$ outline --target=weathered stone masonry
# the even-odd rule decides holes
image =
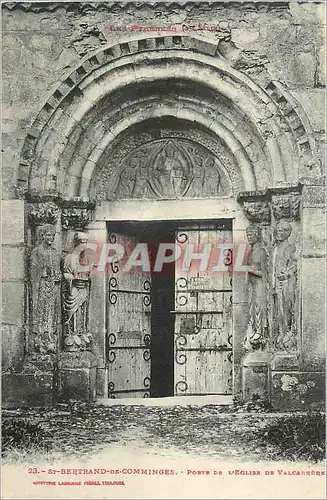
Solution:
[[[142,200],[162,208],[177,198],[182,215],[193,205],[194,217],[232,219],[234,243],[246,242],[246,227],[255,226],[251,258],[265,273],[264,281],[250,285],[244,277],[233,276],[233,395],[249,399],[254,393],[270,399],[276,408],[302,408],[322,401],[324,390],[324,271],[325,267],[324,126],[325,71],[324,66],[324,7],[322,3],[264,2],[224,2],[209,4],[81,4],[41,4],[8,3],[3,5],[3,270],[2,383],[4,404],[50,404],[57,398],[78,397],[90,399],[106,396],[106,321],[103,277],[94,279],[90,290],[87,277],[78,285],[81,307],[73,312],[74,325],[84,325],[66,335],[61,300],[63,278],[55,263],[70,253],[76,231],[98,241],[107,241],[106,221],[120,220],[123,214],[142,212]],[[183,188],[170,195],[150,169],[149,158],[156,162],[160,155],[175,155],[193,174]],[[197,25],[214,23],[220,26],[217,32],[114,32],[110,26]],[[39,278],[28,270],[33,257],[43,261],[45,271]],[[202,179],[215,176],[218,188],[212,189],[207,181],[191,184],[193,178]],[[287,269],[284,285],[275,286],[280,267]],[[38,302],[38,290],[47,290],[49,301]],[[264,315],[261,303],[263,284],[267,292]],[[279,312],[284,300],[288,304],[282,316]],[[136,188],[128,189],[132,180]]]

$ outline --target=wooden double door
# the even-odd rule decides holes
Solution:
[[[109,242],[120,245],[124,250],[124,257],[109,265],[107,277],[107,340],[108,395],[112,398],[160,397],[178,395],[232,394],[232,251],[227,246],[232,247],[232,230],[227,220],[202,223],[183,223],[113,224],[108,226]],[[161,270],[158,254],[161,250],[170,262],[164,263]],[[171,248],[175,248],[175,260],[172,256]]]

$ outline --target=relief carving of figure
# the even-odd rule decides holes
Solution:
[[[277,224],[275,231],[275,235],[276,245],[273,254],[273,292],[275,345],[278,349],[285,350],[293,350],[297,347],[296,328],[296,299],[297,277],[297,264],[296,249],[295,245],[290,243],[288,239],[292,231],[292,227],[287,221],[282,221]]]
[[[204,167],[204,175],[202,191],[201,195],[205,197],[213,197],[218,195],[219,191],[220,181],[220,177],[218,169],[215,165],[215,161],[213,157],[209,157],[205,160]]]
[[[122,198],[133,198],[137,175],[137,162],[135,159],[131,159],[130,164],[125,167],[120,176],[118,186],[117,185],[115,196],[117,199]]]
[[[267,307],[268,285],[268,275],[267,254],[262,244],[261,237],[261,229],[257,226],[251,226],[246,229],[247,238],[251,246],[248,256],[247,264],[249,269],[248,274],[249,308],[249,322],[246,335],[245,348],[249,350],[262,348],[266,345],[268,337],[268,320]]]
[[[41,243],[32,250],[30,258],[31,307],[31,320],[33,339],[32,337],[31,348],[35,351],[42,353],[53,353],[57,352],[58,342],[57,332],[60,307],[60,284],[61,280],[60,265],[60,254],[53,246],[55,235],[55,227],[49,224],[41,226],[39,232]]]
[[[88,235],[83,232],[76,232],[74,236],[74,247],[73,251],[65,256],[62,266],[63,274],[62,299],[63,311],[64,341],[65,350],[76,350],[87,347],[91,342],[91,336],[88,330],[88,312],[90,289],[90,273],[91,273],[87,251]]]
[[[136,198],[143,197],[146,193],[147,189],[145,168],[140,159],[136,157],[129,159],[127,166],[123,170],[120,175],[116,188],[113,194],[115,199],[123,199]]]
[[[192,179],[189,165],[185,155],[170,141],[164,147],[160,152],[154,162],[154,165],[151,171],[151,176],[150,183],[152,188],[162,197],[174,198],[183,196],[189,185]]]

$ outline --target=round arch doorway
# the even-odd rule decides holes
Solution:
[[[201,259],[195,256],[189,272],[182,272],[182,257],[173,261],[160,272],[154,272],[155,262],[150,262],[150,270],[130,269],[126,274],[123,261],[111,265],[105,286],[107,291],[105,301],[106,317],[105,362],[107,384],[104,391],[109,398],[214,395],[230,395],[234,392],[233,351],[233,273],[231,264],[213,273],[210,268],[217,267],[222,255],[233,250],[233,224],[236,217],[239,226],[243,216],[233,193],[239,191],[243,185],[233,157],[224,144],[209,130],[189,121],[167,116],[156,120],[150,119],[131,126],[112,142],[103,164],[99,165],[91,190],[99,202],[95,212],[95,218],[109,241],[122,246],[130,254],[137,245],[146,245],[151,258],[155,259],[161,244],[176,245],[184,257],[186,250],[200,254],[204,249],[212,251],[211,261],[205,270],[194,264]],[[237,275],[234,280],[237,291],[238,281]]]

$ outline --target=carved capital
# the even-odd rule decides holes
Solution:
[[[28,214],[29,220],[32,226],[37,226],[47,224],[54,224],[58,218],[60,211],[59,207],[55,203],[51,202],[45,202],[41,203],[34,203],[29,205]]]
[[[252,200],[250,201],[243,201],[243,209],[246,216],[249,221],[256,223],[270,223],[270,209],[269,204],[267,200]]]
[[[90,220],[91,211],[85,208],[64,208],[61,215],[62,227],[65,229],[81,229],[85,227]]]
[[[273,196],[272,201],[272,209],[275,219],[279,220],[282,219],[296,220],[300,218],[300,203],[301,199],[299,193],[290,193],[286,195],[281,195]]]

